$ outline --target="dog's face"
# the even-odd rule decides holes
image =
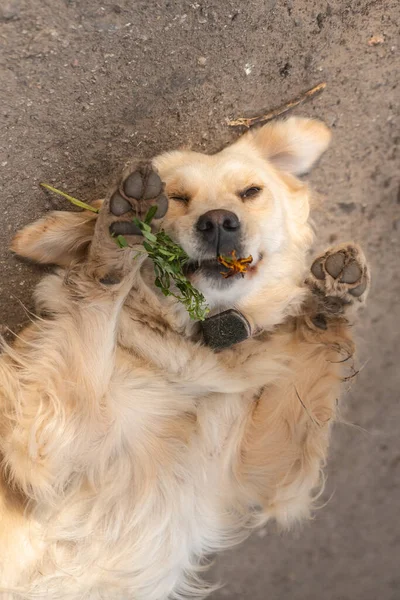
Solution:
[[[166,185],[166,191],[169,198],[169,209],[161,225],[185,250],[190,258],[187,274],[197,288],[202,291],[211,308],[234,307],[254,312],[269,312],[272,316],[277,306],[283,307],[300,281],[303,274],[305,253],[311,243],[311,233],[308,225],[309,203],[308,187],[295,176],[308,171],[328,146],[331,134],[323,123],[309,119],[291,118],[269,124],[254,132],[247,133],[235,143],[217,154],[209,156],[193,152],[175,151],[155,157],[154,164]],[[18,254],[43,263],[52,263],[67,267],[78,258],[83,259],[94,232],[95,216],[91,213],[58,212],[42,219],[20,231],[13,241],[13,249]],[[252,257],[252,261],[243,278],[239,274],[226,278],[221,274],[228,271],[217,260],[218,255],[229,257],[234,250],[238,258]]]
[[[236,303],[251,290],[263,287],[268,280],[274,282],[288,276],[288,265],[294,262],[288,258],[295,251],[303,255],[311,239],[308,226],[309,202],[307,187],[293,176],[307,171],[329,144],[330,133],[322,123],[303,119],[291,119],[267,126],[255,133],[245,135],[236,143],[215,155],[209,156],[193,152],[171,152],[156,158],[154,162],[166,184],[166,191],[170,201],[169,208],[162,226],[190,257],[187,273],[195,286],[203,292],[211,305]],[[227,277],[228,269],[218,262],[218,256],[231,256],[234,251],[238,258],[252,257],[252,261],[243,278],[240,274]]]

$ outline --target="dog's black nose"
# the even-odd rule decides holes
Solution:
[[[236,214],[231,211],[220,209],[211,210],[203,214],[197,221],[196,228],[203,240],[211,250],[215,250],[219,253],[229,253],[236,248],[240,237],[240,222]]]

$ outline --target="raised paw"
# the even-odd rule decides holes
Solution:
[[[133,221],[134,216],[143,221],[151,206],[157,206],[157,210],[154,216],[155,220],[161,219],[166,214],[168,207],[168,199],[164,193],[164,186],[158,174],[153,168],[150,162],[138,162],[126,169],[116,190],[115,189],[106,203],[110,216],[109,230],[112,236],[142,235],[140,230]]]
[[[323,295],[330,304],[333,312],[336,305],[338,312],[342,311],[344,307],[365,301],[369,289],[370,279],[369,269],[363,252],[358,246],[348,243],[328,250],[313,262],[307,283],[317,292]]]
[[[142,232],[134,221],[135,217],[142,221],[151,207],[157,206],[157,210],[153,218],[152,227],[157,227],[157,223],[166,214],[168,207],[168,200],[164,192],[164,185],[156,171],[152,167],[151,162],[141,161],[130,165],[125,171],[117,184],[112,187],[103,204],[97,219],[94,237],[91,246],[89,260],[91,273],[104,285],[115,285],[131,270],[132,256],[137,257],[138,246],[142,241]],[[128,253],[118,245],[118,236],[123,236],[128,247]],[[136,251],[132,254],[129,249],[136,246]]]

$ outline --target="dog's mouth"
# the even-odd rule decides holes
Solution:
[[[222,264],[217,257],[211,259],[197,260],[191,259],[184,267],[184,274],[189,278],[194,275],[202,275],[208,278],[217,279],[226,282],[232,282],[239,277],[246,277],[253,276],[256,272],[263,258],[261,253],[256,260],[252,260],[250,264],[247,265],[245,272],[234,272],[228,267]]]
[[[221,273],[227,273],[229,270],[218,262],[217,258],[214,259],[196,260],[191,260],[185,265],[184,269],[185,275],[189,276],[197,273],[202,272],[209,275],[218,275]]]

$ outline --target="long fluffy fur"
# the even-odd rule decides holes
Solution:
[[[0,361],[0,582],[4,598],[91,600],[158,600],[206,595],[207,587],[200,577],[208,555],[242,541],[252,529],[272,518],[286,526],[309,515],[324,463],[341,380],[340,350],[353,351],[346,320],[334,319],[326,332],[311,326],[305,306],[310,291],[303,285],[305,254],[312,240],[308,220],[309,190],[293,176],[314,162],[330,140],[325,127],[314,122],[289,120],[290,129],[265,127],[257,136],[248,135],[222,154],[207,158],[235,168],[246,154],[255,170],[269,168],[269,183],[279,210],[274,217],[284,233],[278,250],[245,296],[235,295],[226,302],[241,309],[263,334],[218,354],[193,339],[192,326],[174,301],[159,298],[149,282],[148,268],[141,258],[133,262],[127,254],[123,280],[111,289],[99,286],[91,271],[94,255],[88,251],[97,218],[85,213],[56,214],[27,228],[14,240],[14,251],[42,262],[54,262],[63,267],[43,279],[35,293],[38,309],[45,316],[28,327],[12,347],[5,344]],[[192,162],[195,168],[204,159],[180,152],[160,156],[155,162],[167,185],[176,186],[177,170]],[[166,222],[172,233],[183,208],[173,208]],[[289,142],[294,130],[302,140],[299,159]],[[283,147],[289,156],[285,173],[272,168],[274,156],[279,157],[279,169],[285,168]],[[206,291],[215,311],[222,307],[221,299]],[[254,211],[249,221],[262,218]]]

